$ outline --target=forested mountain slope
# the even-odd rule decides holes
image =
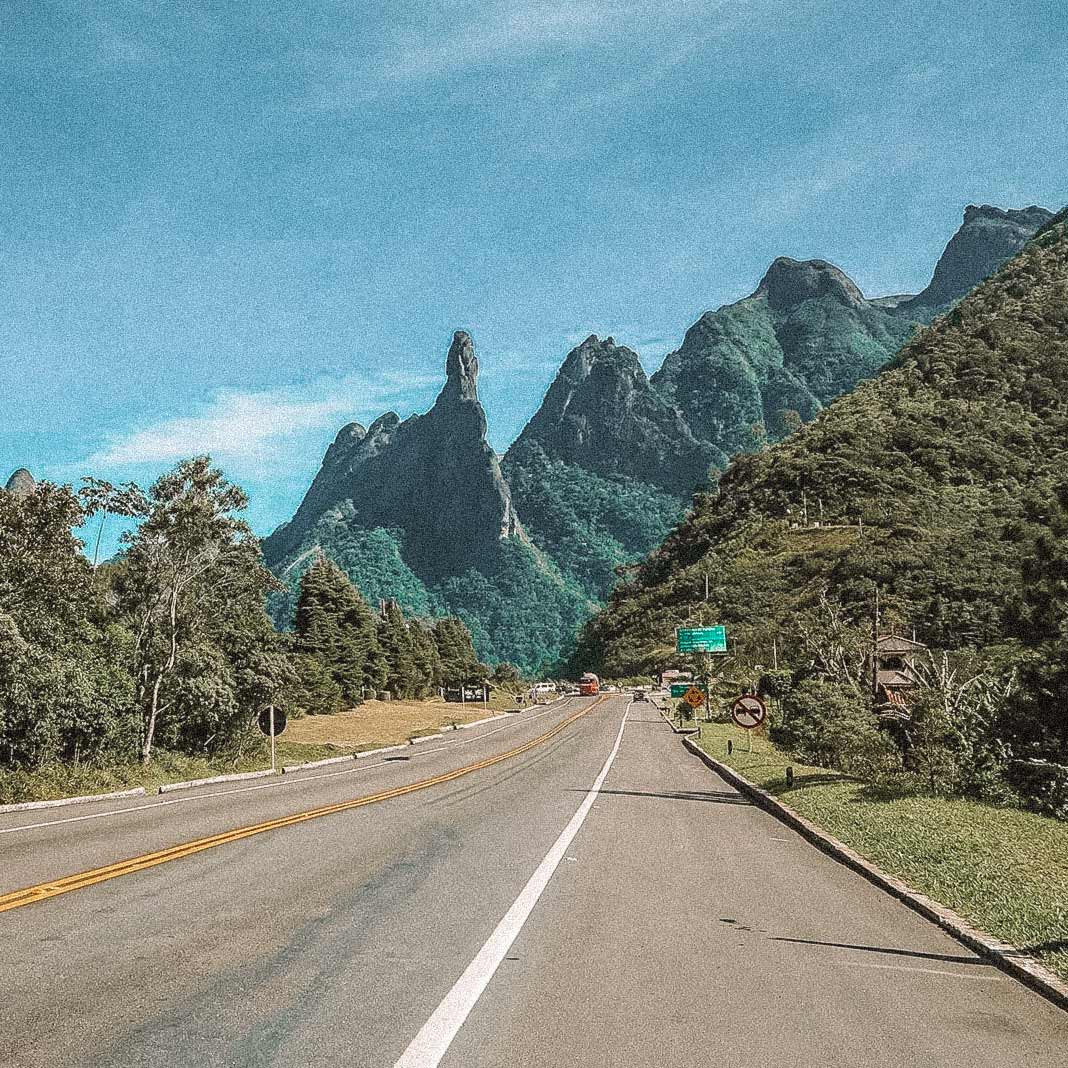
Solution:
[[[777,445],[734,460],[715,493],[698,496],[695,508],[585,630],[577,660],[616,675],[653,670],[671,658],[674,626],[693,620],[726,623],[742,648],[763,659],[775,638],[787,655],[832,603],[854,620],[870,617],[875,586],[880,588],[886,618],[938,648],[985,647],[1027,634],[1019,622],[1028,594],[1020,566],[1052,523],[1057,486],[1068,476],[1068,235],[1062,214],[1001,270],[910,342],[887,371],[835,402],[812,423]],[[707,574],[712,596],[703,601]]]

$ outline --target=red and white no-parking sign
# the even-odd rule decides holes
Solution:
[[[767,710],[763,701],[753,693],[740,696],[733,704],[731,714],[733,721],[740,727],[751,730],[760,726],[766,718]]]

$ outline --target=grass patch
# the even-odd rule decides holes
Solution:
[[[731,725],[703,724],[699,743],[710,755],[733,768],[890,873],[962,915],[979,928],[1030,953],[1063,978],[1068,979],[1068,823],[1013,808],[995,806],[966,800],[904,793],[894,797],[837,772],[803,765],[757,734],[750,754],[744,731]],[[786,787],[786,766],[794,768],[794,787]],[[727,740],[733,740],[733,754],[727,755]]]

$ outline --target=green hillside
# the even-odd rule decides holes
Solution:
[[[945,316],[917,336],[878,378],[861,384],[788,440],[733,462],[715,493],[697,496],[694,509],[585,630],[576,660],[615,675],[651,671],[672,659],[673,627],[686,621],[724,622],[737,642],[737,671],[743,678],[777,656],[797,681],[832,676],[830,660],[863,647],[859,637],[870,633],[876,587],[881,597],[884,629],[897,628],[938,649],[971,650],[984,667],[1010,660],[1052,697],[1034,710],[1044,728],[1030,732],[1032,751],[1063,755],[1065,714],[1051,702],[1059,684],[1041,667],[1056,640],[1065,638],[1068,544],[1057,492],[1068,474],[1068,232],[1063,213],[1017,256]],[[1028,563],[1044,552],[1045,568]]]

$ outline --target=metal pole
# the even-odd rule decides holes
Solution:
[[[269,718],[271,750],[271,769],[273,773],[276,769],[276,751],[275,728],[275,711],[273,703],[269,707]]]

